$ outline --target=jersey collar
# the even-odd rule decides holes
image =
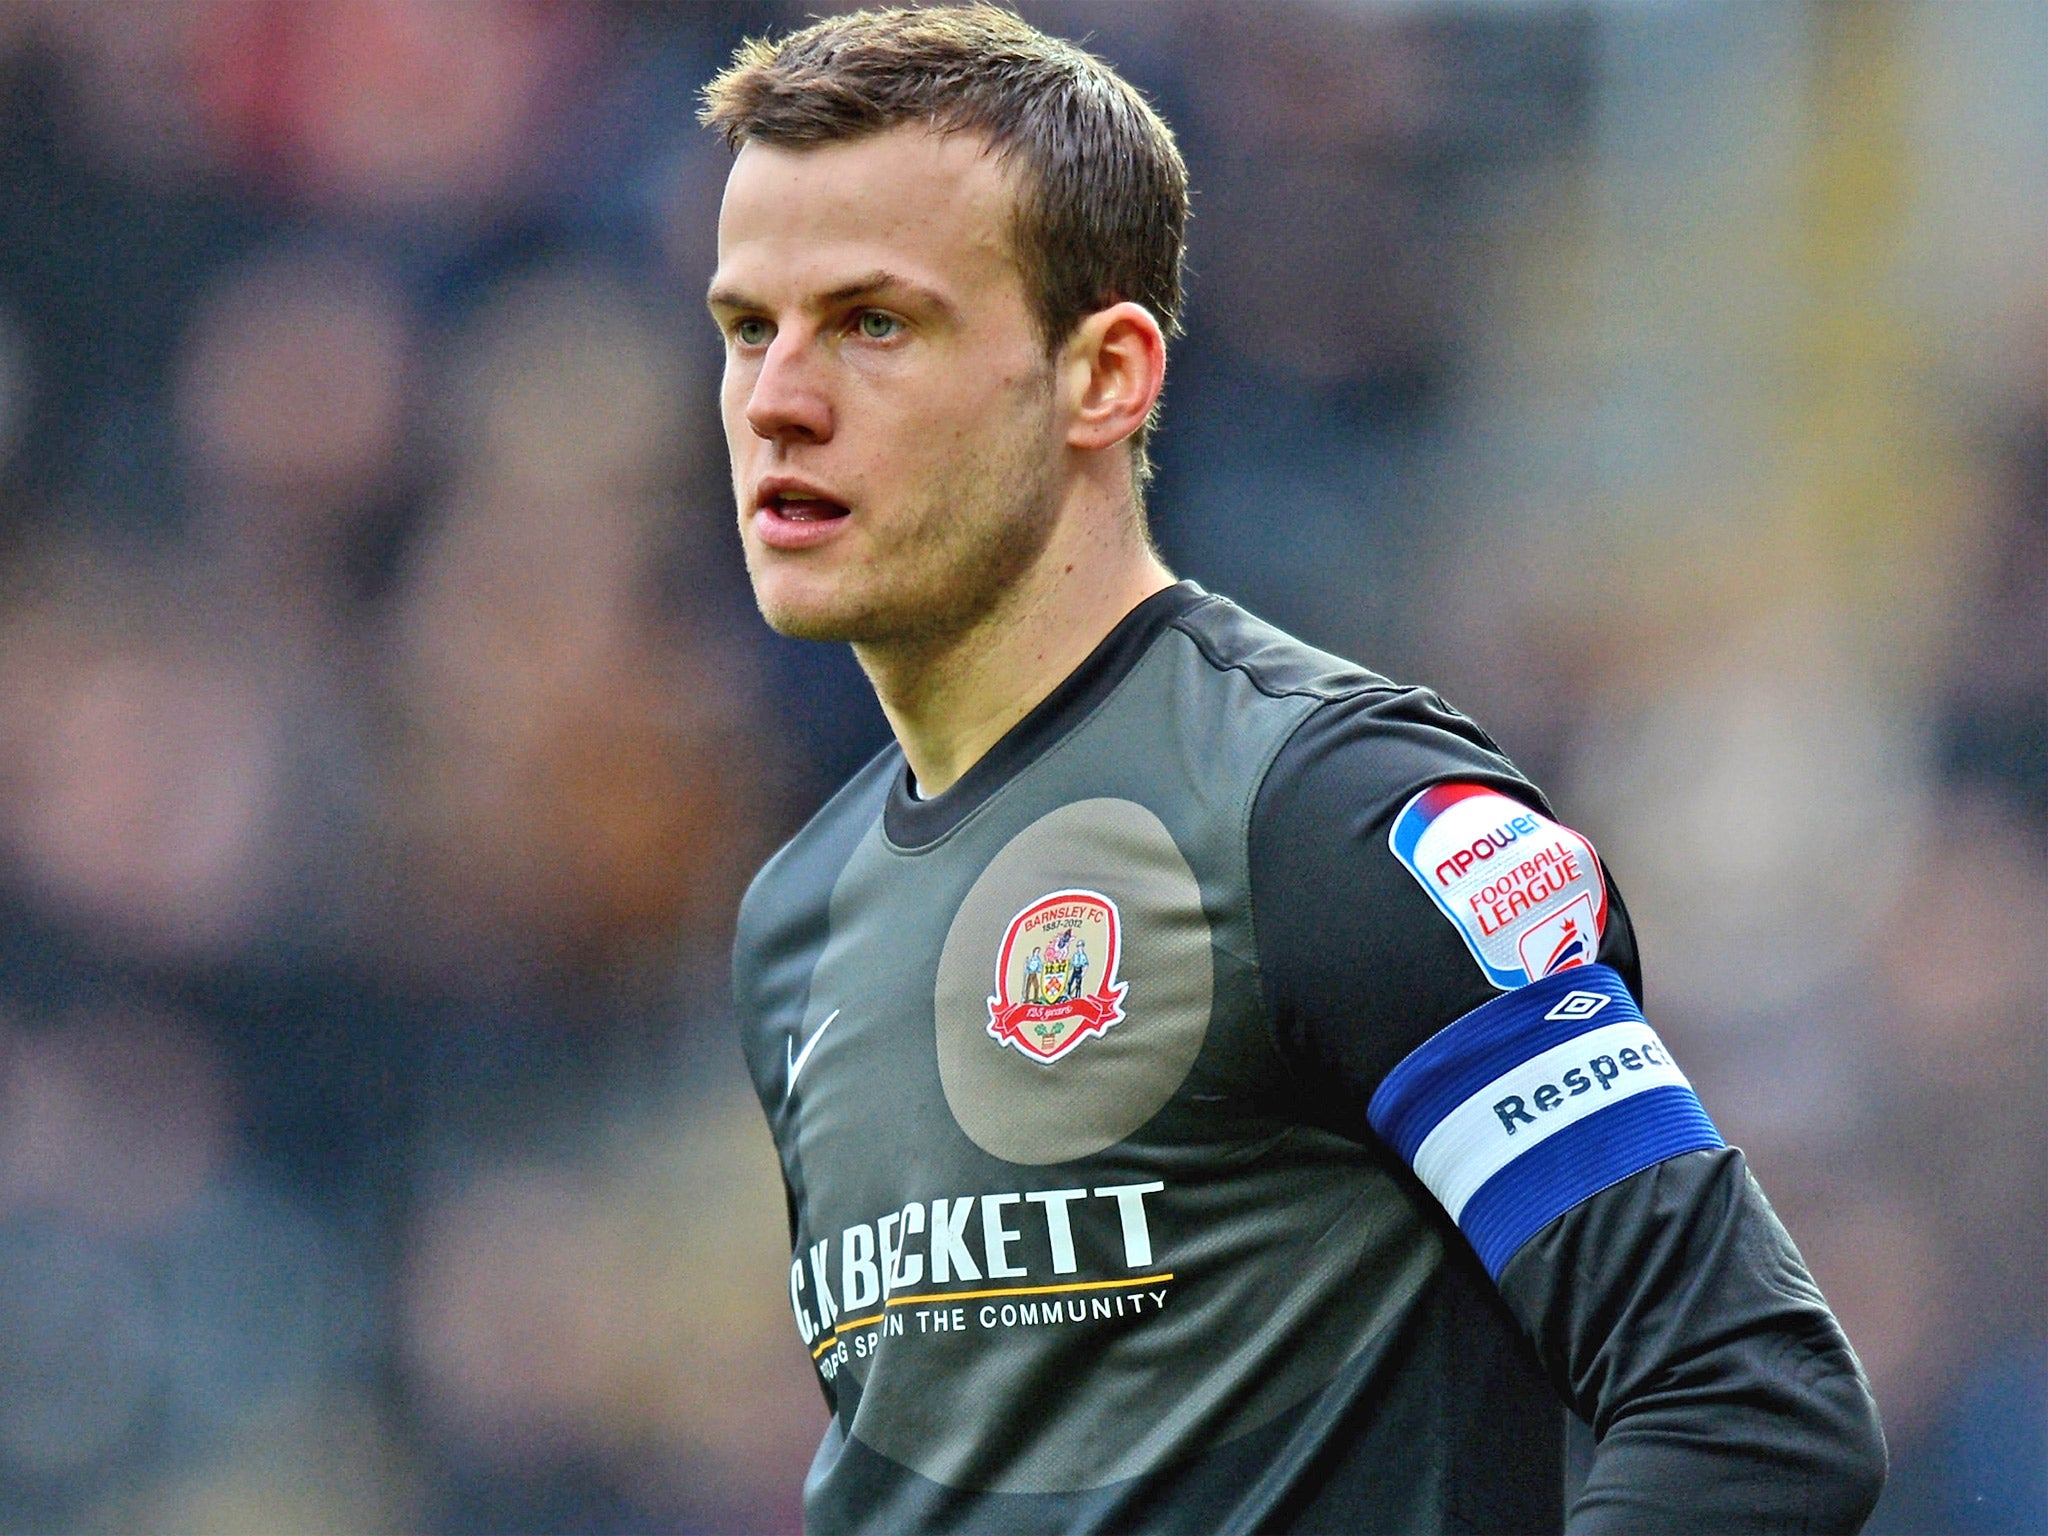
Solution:
[[[1156,640],[1178,617],[1215,598],[1193,582],[1183,581],[1150,596],[1130,611],[1077,667],[944,793],[926,800],[911,796],[908,764],[900,764],[892,778],[882,828],[891,844],[913,850],[943,837],[1078,724],[1123,680]]]

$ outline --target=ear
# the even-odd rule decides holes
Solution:
[[[1105,449],[1124,441],[1144,425],[1164,385],[1165,341],[1161,325],[1145,307],[1132,302],[1120,302],[1083,318],[1064,347],[1061,372],[1068,410],[1067,445],[1081,449]]]

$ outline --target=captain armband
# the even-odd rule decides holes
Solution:
[[[1398,1065],[1374,1094],[1367,1112],[1373,1127],[1404,1159],[1465,1233],[1490,1276],[1496,1279],[1519,1248],[1550,1221],[1597,1192],[1671,1156],[1725,1145],[1690,1085],[1640,1012],[1618,973],[1604,964],[1574,966],[1497,998],[1439,1031]]]

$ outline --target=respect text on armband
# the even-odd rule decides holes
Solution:
[[[1667,1068],[1672,1065],[1654,1035],[1633,1046],[1624,1047],[1611,1054],[1597,1054],[1561,1073],[1557,1082],[1542,1082],[1525,1094],[1506,1094],[1493,1105],[1493,1111],[1508,1136],[1515,1136],[1519,1125],[1537,1125],[1537,1115],[1553,1113],[1569,1100],[1597,1090],[1612,1093],[1628,1073],[1638,1073],[1647,1068]]]

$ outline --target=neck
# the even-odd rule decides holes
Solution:
[[[1042,556],[996,605],[963,629],[936,637],[855,647],[923,796],[944,792],[1075,669],[1134,606],[1171,584],[1174,578],[1151,551],[1133,517],[1063,519]]]

